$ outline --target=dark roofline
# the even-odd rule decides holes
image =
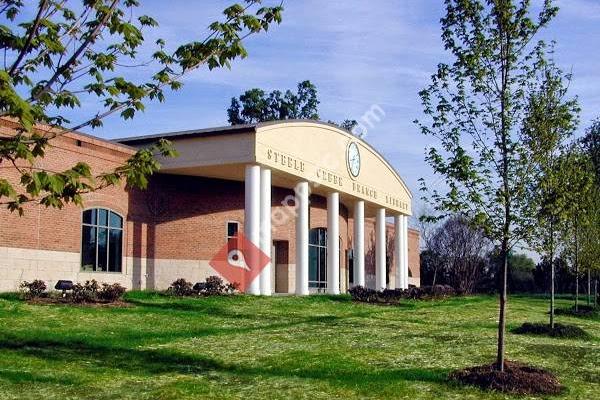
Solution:
[[[231,134],[252,133],[256,131],[257,124],[250,124],[246,125],[239,125],[215,127],[211,128],[196,129],[180,131],[167,132],[147,135],[128,137],[113,139],[115,142],[132,145],[152,142],[162,138],[167,139],[184,138],[206,137],[210,136]]]
[[[68,137],[69,135],[83,139],[83,141],[115,150],[113,147],[119,148],[120,151],[128,150],[130,153],[139,150],[134,147],[128,145],[114,140],[107,139],[84,132],[62,128],[57,126],[53,126],[46,124],[39,123],[34,126],[34,129],[48,133],[55,131],[64,131],[58,133],[58,135]],[[16,129],[14,126],[19,126],[19,124],[17,120],[11,117],[1,116],[0,120],[13,126],[6,126],[10,129]]]
[[[259,127],[285,123],[309,122],[317,125],[321,125],[333,127],[349,133],[347,130],[343,129],[336,125],[331,123],[316,120],[304,119],[291,119],[287,120],[279,120],[269,121],[252,124],[245,124],[198,129],[168,132],[147,135],[126,137],[113,139],[115,142],[132,145],[141,144],[157,140],[163,138],[167,139],[184,138],[205,137],[219,135],[250,133],[255,133]]]

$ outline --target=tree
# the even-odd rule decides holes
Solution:
[[[435,266],[432,285],[435,285],[438,279],[443,283],[451,286],[461,293],[473,293],[485,266],[485,258],[489,250],[489,243],[482,230],[471,227],[463,216],[455,215],[445,220],[433,233],[428,243],[428,250],[431,254],[430,260]]]
[[[587,155],[588,161],[587,165],[592,167],[582,169],[595,176],[595,186],[589,186],[585,197],[587,205],[584,211],[582,228],[581,259],[581,263],[587,271],[587,283],[588,305],[592,304],[591,297],[592,285],[591,283],[592,273],[600,274],[600,164],[600,119],[596,119],[587,130],[580,142],[582,149]]]
[[[17,134],[0,137],[0,165],[17,170],[19,178],[16,182],[0,177],[0,203],[13,211],[23,212],[23,205],[32,201],[58,208],[69,202],[82,204],[82,194],[125,181],[129,186],[146,187],[148,177],[160,167],[153,155],[173,156],[174,152],[167,141],[162,141],[147,149],[141,150],[123,165],[112,171],[93,172],[86,163],[79,163],[63,172],[43,170],[36,161],[42,159],[50,142],[58,136],[87,127],[98,127],[107,116],[117,113],[126,121],[143,110],[148,101],[164,101],[165,91],[180,89],[185,74],[204,66],[209,69],[229,67],[232,60],[248,56],[242,41],[248,36],[266,31],[272,24],[281,22],[282,6],[262,7],[259,0],[246,0],[245,5],[235,4],[223,10],[224,20],[210,23],[208,35],[200,40],[182,44],[171,49],[164,40],[158,39],[153,47],[150,60],[139,60],[139,51],[144,48],[146,31],[159,26],[155,18],[138,12],[138,0],[100,0],[62,1],[40,0],[36,8],[20,0],[5,0],[0,5],[1,22],[0,41],[4,50],[5,69],[0,70],[0,117],[8,117],[18,122]],[[83,102],[99,103],[97,112],[73,123],[67,119],[68,110],[79,108]],[[153,72],[143,80],[136,77],[153,68]],[[40,125],[50,126],[40,131]]]
[[[553,267],[555,279],[555,289],[560,293],[564,293],[572,290],[575,281],[575,277],[566,260],[562,257],[558,257],[553,260]],[[536,266],[534,274],[535,285],[541,292],[548,293],[551,288],[551,279],[552,273],[549,260],[544,257]]]
[[[536,266],[535,262],[531,258],[524,254],[516,254],[511,252],[509,256],[509,287],[512,292],[531,292],[535,290],[534,273]]]
[[[439,139],[440,148],[430,147],[425,158],[436,174],[444,177],[445,189],[430,188],[421,180],[425,198],[433,205],[437,219],[450,213],[463,212],[494,241],[500,251],[502,261],[499,291],[499,316],[496,367],[504,372],[508,261],[510,249],[524,239],[531,225],[531,211],[524,195],[531,178],[531,164],[522,137],[528,109],[528,93],[539,81],[535,66],[546,58],[546,47],[543,42],[535,40],[537,33],[551,21],[558,11],[551,0],[545,0],[535,16],[529,1],[495,0],[445,0],[445,16],[441,19],[443,44],[452,57],[452,63],[440,63],[430,85],[419,93],[427,120],[416,122],[423,134]]]
[[[566,220],[562,230],[562,239],[564,244],[563,253],[563,258],[568,259],[573,267],[576,280],[575,289],[575,309],[578,310],[579,296],[579,279],[581,266],[587,271],[588,285],[588,302],[591,302],[591,276],[592,270],[598,269],[598,257],[600,253],[600,248],[598,236],[600,229],[598,213],[600,209],[599,200],[600,192],[591,154],[586,151],[585,147],[580,146],[581,142],[576,142],[564,157],[564,165],[561,180],[567,198],[565,204]]]
[[[576,99],[567,99],[567,85],[563,82],[571,80],[552,62],[538,56],[535,68],[541,72],[540,82],[529,82],[529,93],[525,119],[523,125],[523,138],[531,163],[531,179],[526,196],[533,211],[533,227],[526,239],[532,248],[549,261],[551,272],[550,309],[550,327],[554,330],[555,287],[553,262],[557,251],[560,226],[567,221],[567,208],[569,204],[569,191],[563,181],[567,166],[567,160],[560,155],[566,146],[566,140],[571,137],[577,125],[579,108]]]
[[[264,90],[257,88],[249,89],[237,98],[232,98],[230,106],[227,110],[228,121],[231,125],[255,123],[269,121],[293,119],[300,119],[319,120],[318,107],[319,102],[316,86],[307,80],[298,84],[298,88],[296,94],[287,89],[284,95],[278,89],[267,94]],[[346,119],[340,123],[330,120],[328,122],[350,132],[359,124],[356,120]]]
[[[581,144],[590,157],[595,169],[595,174],[597,181],[598,185],[600,185],[600,119],[596,119],[592,124],[587,130],[585,135],[581,140]]]
[[[346,130],[353,133],[354,135],[353,129],[358,125],[358,121],[353,119],[346,119],[341,122],[337,123],[334,121],[329,120],[328,122],[333,124],[336,125],[342,129]]]
[[[592,303],[592,275],[596,276],[600,275],[600,189],[597,185],[593,190],[590,198],[591,202],[585,212],[585,221],[582,225],[581,233],[582,239],[580,249],[580,261],[582,266],[586,272],[587,278],[587,302],[589,307]]]
[[[319,118],[317,109],[319,102],[317,98],[317,90],[314,84],[307,80],[298,84],[296,94],[289,90],[283,93],[277,89],[267,94],[262,89],[256,88],[248,90],[237,98],[232,98],[230,106],[227,111],[228,116],[228,120],[232,125],[243,124],[248,124],[267,121],[294,119],[307,119],[318,120]]]

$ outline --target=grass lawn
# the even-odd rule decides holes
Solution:
[[[169,399],[234,398],[257,399],[318,398],[503,399],[512,397],[446,383],[445,376],[452,369],[492,362],[495,352],[497,307],[495,297],[480,296],[428,302],[409,302],[397,307],[354,304],[347,296],[279,297],[268,298],[240,296],[197,299],[173,299],[150,293],[132,292],[126,297],[134,306],[126,308],[103,308],[48,305],[30,305],[7,295],[0,297],[0,399]],[[600,321],[559,316],[558,322],[577,324],[594,336],[587,340],[559,339],[508,334],[507,341],[508,358],[546,368],[556,373],[569,391],[556,398],[592,400],[600,395]],[[547,302],[542,298],[511,297],[509,304],[509,329],[525,321],[546,321]],[[559,299],[557,307],[566,307],[569,301]]]

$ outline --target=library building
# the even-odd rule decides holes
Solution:
[[[65,132],[50,140],[45,156],[37,160],[34,167],[54,171],[66,170],[79,162],[89,163],[95,175],[113,170],[142,148],[151,145],[161,138],[170,140],[180,155],[173,158],[160,158],[161,171],[151,177],[147,189],[141,190],[119,185],[85,194],[83,208],[69,203],[61,209],[49,208],[33,202],[25,206],[23,216],[0,207],[0,291],[17,291],[21,282],[42,279],[51,287],[59,280],[119,283],[130,289],[165,290],[175,279],[182,278],[194,283],[216,275],[231,283],[236,271],[245,271],[241,291],[256,295],[290,294],[343,293],[356,284],[372,288],[405,288],[419,285],[419,232],[409,227],[412,195],[397,171],[369,143],[334,125],[314,121],[291,120],[154,134],[140,134],[126,138],[107,140],[81,133]],[[13,166],[0,165],[0,177],[18,185],[20,175]],[[17,122],[0,118],[0,136],[15,135]],[[37,126],[40,134],[52,134],[52,127]],[[250,256],[254,248],[261,257]]]

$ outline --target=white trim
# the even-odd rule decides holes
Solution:
[[[328,194],[327,199],[327,275],[327,292],[330,294],[340,294],[340,262],[339,215],[339,193],[333,192]]]
[[[236,224],[237,226],[236,233],[239,233],[240,229],[241,222],[236,220],[227,220],[225,223],[226,232],[225,239],[226,239],[226,243],[229,243],[229,240],[235,237],[232,236],[229,236],[229,224]]]
[[[356,200],[354,208],[354,235],[353,246],[354,252],[353,256],[354,278],[354,285],[365,287],[365,270],[364,223],[364,200]]]
[[[385,208],[378,208],[376,216],[376,225],[375,229],[376,233],[375,242],[376,274],[376,290],[381,290],[386,288],[386,236],[386,225]]]

